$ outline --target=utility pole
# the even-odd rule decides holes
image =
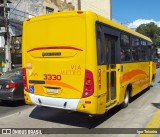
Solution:
[[[4,6],[4,24],[6,32],[5,39],[5,65],[6,71],[12,70],[11,69],[11,60],[10,45],[10,40],[9,25],[9,18],[8,20],[9,9],[7,4],[7,0],[3,0],[4,4],[3,2]]]
[[[81,0],[78,0],[78,10],[81,10]]]

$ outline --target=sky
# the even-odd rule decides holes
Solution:
[[[149,23],[150,22],[155,22],[160,28],[160,0],[112,0],[112,19],[117,22],[121,23],[121,24],[129,27],[130,28],[136,28],[141,24]]]

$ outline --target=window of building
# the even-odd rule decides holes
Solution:
[[[51,7],[46,7],[46,14],[53,12],[54,12],[54,9],[50,8]]]

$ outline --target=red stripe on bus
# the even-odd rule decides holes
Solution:
[[[81,49],[69,46],[52,46],[50,47],[42,47],[34,48],[30,50],[26,51],[29,52],[38,50],[42,50],[55,49],[69,49],[73,50],[84,51]]]

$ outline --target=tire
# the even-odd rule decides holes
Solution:
[[[126,90],[125,97],[124,96],[124,101],[121,105],[122,108],[126,108],[128,106],[130,98],[130,94],[129,90]]]

